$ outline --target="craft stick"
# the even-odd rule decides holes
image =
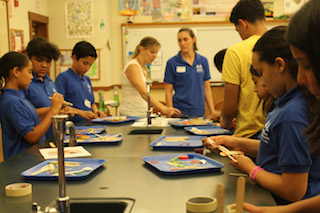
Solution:
[[[162,140],[167,141],[182,141],[189,140],[189,137],[166,137]]]
[[[214,140],[209,137],[208,136],[207,141],[211,146],[214,146],[214,142],[215,144]]]
[[[242,213],[243,211],[244,196],[245,192],[245,178],[243,177],[239,177],[237,181],[237,185],[236,200],[236,213]]]
[[[243,173],[229,173],[230,176],[234,176],[243,177],[249,176],[247,174]]]
[[[49,146],[52,148],[56,148],[56,146],[53,142],[49,142]]]
[[[217,206],[216,213],[224,213],[224,185],[219,183],[218,185],[217,183]]]
[[[229,158],[234,162],[237,163],[237,160],[233,158],[231,154],[230,153],[230,152],[226,147],[219,145],[219,150],[226,153]]]
[[[73,106],[73,103],[65,101],[62,102],[65,104],[71,106]],[[51,100],[53,98],[51,97],[47,97]]]

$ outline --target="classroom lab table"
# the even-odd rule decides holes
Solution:
[[[161,134],[140,134],[129,135],[131,123],[119,125],[109,125],[106,131],[110,134],[114,134],[123,133],[123,140],[118,144],[99,144],[83,145],[92,154],[92,158],[103,159],[107,161],[104,165],[86,178],[82,180],[67,180],[66,193],[70,198],[87,198],[106,197],[115,198],[128,197],[136,200],[131,213],[181,213],[186,212],[186,199],[197,196],[207,196],[216,197],[216,185],[221,182],[225,187],[225,206],[235,202],[236,196],[236,185],[237,177],[228,175],[231,172],[237,172],[229,162],[228,157],[222,157],[213,152],[206,155],[224,164],[224,168],[219,172],[202,173],[178,175],[173,176],[163,175],[144,163],[141,158],[147,156],[168,154],[193,153],[193,150],[153,150],[150,144],[160,136],[171,135],[189,135],[184,129],[176,129],[172,127],[166,127]],[[0,213],[7,213],[15,212],[19,213],[30,212],[31,208],[33,202],[37,202],[42,210],[58,197],[58,181],[52,180],[24,180],[20,173],[37,164],[44,161],[38,149],[45,145],[37,144],[25,151],[5,161],[0,164]],[[257,185],[252,183],[247,176],[245,197],[245,201],[257,205],[276,205],[270,193],[264,189]],[[33,187],[33,191],[31,195],[15,198],[5,196],[5,186],[15,182],[27,182],[31,183]]]

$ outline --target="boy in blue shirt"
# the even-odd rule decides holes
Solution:
[[[73,62],[72,66],[68,70],[64,72],[59,74],[55,82],[57,88],[59,92],[63,94],[66,101],[73,103],[74,108],[76,114],[71,120],[76,124],[84,124],[88,123],[88,120],[94,119],[100,117],[104,117],[107,115],[103,112],[98,110],[98,108],[95,104],[95,101],[91,82],[89,77],[84,74],[88,71],[96,59],[97,55],[95,48],[89,43],[85,41],[81,41],[76,44],[73,49],[72,54],[72,58]]]

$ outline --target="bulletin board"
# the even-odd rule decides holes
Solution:
[[[150,67],[150,73],[152,81],[163,82],[166,65],[167,61],[178,53],[180,49],[178,45],[177,36],[178,31],[183,27],[190,27],[194,32],[196,36],[198,49],[197,53],[204,56],[208,59],[211,78],[211,81],[221,81],[221,73],[216,68],[213,61],[214,55],[221,50],[241,41],[241,38],[235,29],[234,25],[226,22],[224,23],[216,23],[210,22],[194,23],[190,22],[186,23],[176,22],[178,23],[171,23],[167,25],[163,24],[157,24],[153,23],[147,24],[140,24],[122,25],[123,44],[123,66],[129,61],[133,51],[142,39],[147,36],[151,36],[157,39],[161,43],[161,48],[158,54],[158,57]],[[289,21],[271,21],[266,25],[269,29],[278,25],[287,25]]]
[[[64,49],[59,51],[61,54],[59,58],[55,63],[55,71],[56,77],[62,72],[63,72],[71,68],[73,62],[72,59],[71,54],[72,56],[72,50],[70,49]],[[97,58],[93,64],[91,66],[89,70],[85,75],[86,75],[92,80],[99,80],[100,78],[100,50],[98,49],[96,50],[97,54]]]

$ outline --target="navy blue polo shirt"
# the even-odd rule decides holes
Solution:
[[[47,75],[44,76],[43,81],[34,75],[32,76],[34,77],[27,90],[22,90],[25,95],[25,97],[36,107],[34,108],[49,107],[51,106],[51,101],[48,97],[52,97],[53,94],[57,92],[56,86],[49,76]]]
[[[9,89],[3,88],[0,103],[0,119],[2,131],[3,145],[4,159],[7,159],[15,155],[32,146],[32,145],[25,140],[24,136],[40,123],[40,119],[34,107],[24,96],[24,94],[19,91],[13,89]],[[45,138],[43,138],[39,141],[41,141]]]
[[[90,79],[87,75],[80,76],[70,68],[68,70],[59,74],[55,82],[57,89],[59,93],[63,94],[65,100],[69,102],[73,103],[73,107],[83,110],[88,111],[92,111],[91,105],[95,103],[95,101],[91,83]],[[76,115],[72,118],[69,119],[75,123],[86,123],[89,121],[77,115]]]
[[[175,92],[173,96],[173,107],[177,108],[184,114],[195,116],[203,116],[205,113],[205,103],[204,82],[210,79],[209,65],[207,58],[196,53],[194,62],[191,67],[181,56],[180,51],[178,54],[167,61],[165,73],[164,82],[167,83],[172,84]]]
[[[314,196],[320,193],[320,161],[318,156],[310,154],[309,146],[306,141],[307,137],[304,133],[304,130],[310,125],[310,118],[306,100],[298,85],[276,101],[276,107],[272,112],[268,113],[265,124],[261,134],[261,140],[257,160],[257,164],[266,170],[270,172],[278,174],[287,173],[309,173],[307,194],[306,192],[304,199]]]

